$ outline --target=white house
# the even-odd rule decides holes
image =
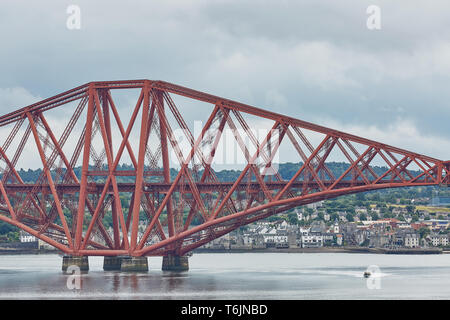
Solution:
[[[410,234],[406,234],[404,242],[405,247],[413,248],[418,247],[419,247],[419,235],[414,233],[408,233]]]
[[[341,234],[337,234],[336,237],[336,243],[338,246],[342,246],[343,244],[343,235]]]
[[[447,235],[437,234],[432,234],[431,237],[431,241],[433,246],[437,246],[441,245],[444,246],[448,245],[449,242],[448,237]]]
[[[355,213],[358,214],[367,214],[367,208],[363,207],[356,207],[355,209]]]
[[[299,230],[301,235],[308,235],[310,230],[310,228],[304,228],[300,227]]]
[[[323,235],[313,235],[310,234],[306,235],[302,235],[301,239],[302,247],[303,248],[318,247],[322,247],[323,245]]]
[[[295,212],[297,215],[297,219],[300,221],[304,220],[303,219],[303,213],[299,210],[296,209]]]
[[[285,233],[281,232],[277,232],[277,230],[273,228],[274,229],[271,229],[267,232],[263,234],[264,243],[266,244],[268,243],[281,244],[288,243],[288,235]]]
[[[37,241],[37,238],[35,236],[31,235],[30,234],[26,232],[21,230],[20,233],[20,242],[24,243],[27,242],[33,242]]]

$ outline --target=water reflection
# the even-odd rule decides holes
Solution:
[[[149,259],[150,272],[144,273],[103,272],[101,259],[90,259],[90,272],[81,276],[81,290],[70,290],[67,286],[68,276],[61,273],[61,260],[57,255],[27,256],[0,256],[0,299],[337,299],[378,299],[382,298],[443,299],[450,299],[450,255],[418,256],[367,255],[361,254],[253,254],[210,254],[194,255],[190,262],[191,269],[187,272],[169,272],[160,270],[162,261]],[[368,290],[363,274],[369,265],[378,265],[382,276],[379,290]]]
[[[115,273],[113,276],[112,284],[113,288],[114,293],[115,292],[119,292],[120,286],[121,277],[120,276],[118,273]]]

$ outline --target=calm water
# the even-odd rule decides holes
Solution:
[[[149,272],[144,274],[128,274],[117,272],[104,272],[102,269],[103,257],[90,257],[90,272],[82,276],[82,290],[69,290],[66,285],[68,276],[61,273],[62,258],[57,255],[40,255],[0,256],[0,299],[251,299],[450,299],[450,255],[388,255],[333,253],[225,253],[223,254],[195,254],[190,259],[190,272],[175,274],[161,271],[161,257],[149,257]],[[371,265],[377,265],[379,270],[371,281],[363,278],[363,272]]]

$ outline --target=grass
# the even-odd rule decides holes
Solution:
[[[421,205],[417,205],[416,207],[415,205],[416,210],[423,210],[432,213],[440,212],[444,212],[448,213],[450,212],[450,208],[444,207],[438,207]],[[399,207],[403,208],[407,206],[408,205],[394,204],[388,204],[388,206]],[[375,205],[371,205],[371,207],[375,207]]]

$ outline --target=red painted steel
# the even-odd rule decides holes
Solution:
[[[226,99],[162,81],[133,80],[91,82],[0,117],[0,129],[9,131],[0,149],[0,164],[4,165],[0,185],[0,219],[20,228],[68,254],[77,255],[151,255],[184,254],[241,226],[302,205],[347,194],[387,188],[414,186],[445,185],[449,183],[450,161],[444,161]],[[224,140],[224,129],[231,130],[233,138],[245,159],[245,163],[235,181],[219,181],[214,166],[220,142]],[[197,137],[193,135],[173,99],[177,96],[209,104],[213,108]],[[36,152],[25,156],[35,157],[43,169],[36,182],[24,182],[16,167],[28,143],[34,146]],[[125,128],[111,91],[120,90],[140,90],[140,95]],[[297,170],[288,180],[272,169],[282,144],[298,154]],[[53,130],[54,125],[45,114],[72,103],[78,104],[59,139]],[[250,117],[271,121],[271,129],[259,140],[252,130]],[[347,161],[347,165],[338,177],[326,164],[332,153]],[[180,138],[175,135],[175,129],[181,129],[190,148],[186,156],[182,151]],[[120,169],[124,154],[130,158],[132,168]],[[138,133],[138,147],[133,149],[130,137],[132,132]],[[70,137],[77,137],[77,143],[72,146],[66,143]],[[109,229],[105,228],[106,218],[111,220]],[[77,163],[81,164],[81,172],[77,174]],[[207,115],[208,109],[197,111]],[[375,161],[381,162],[376,171]]]

